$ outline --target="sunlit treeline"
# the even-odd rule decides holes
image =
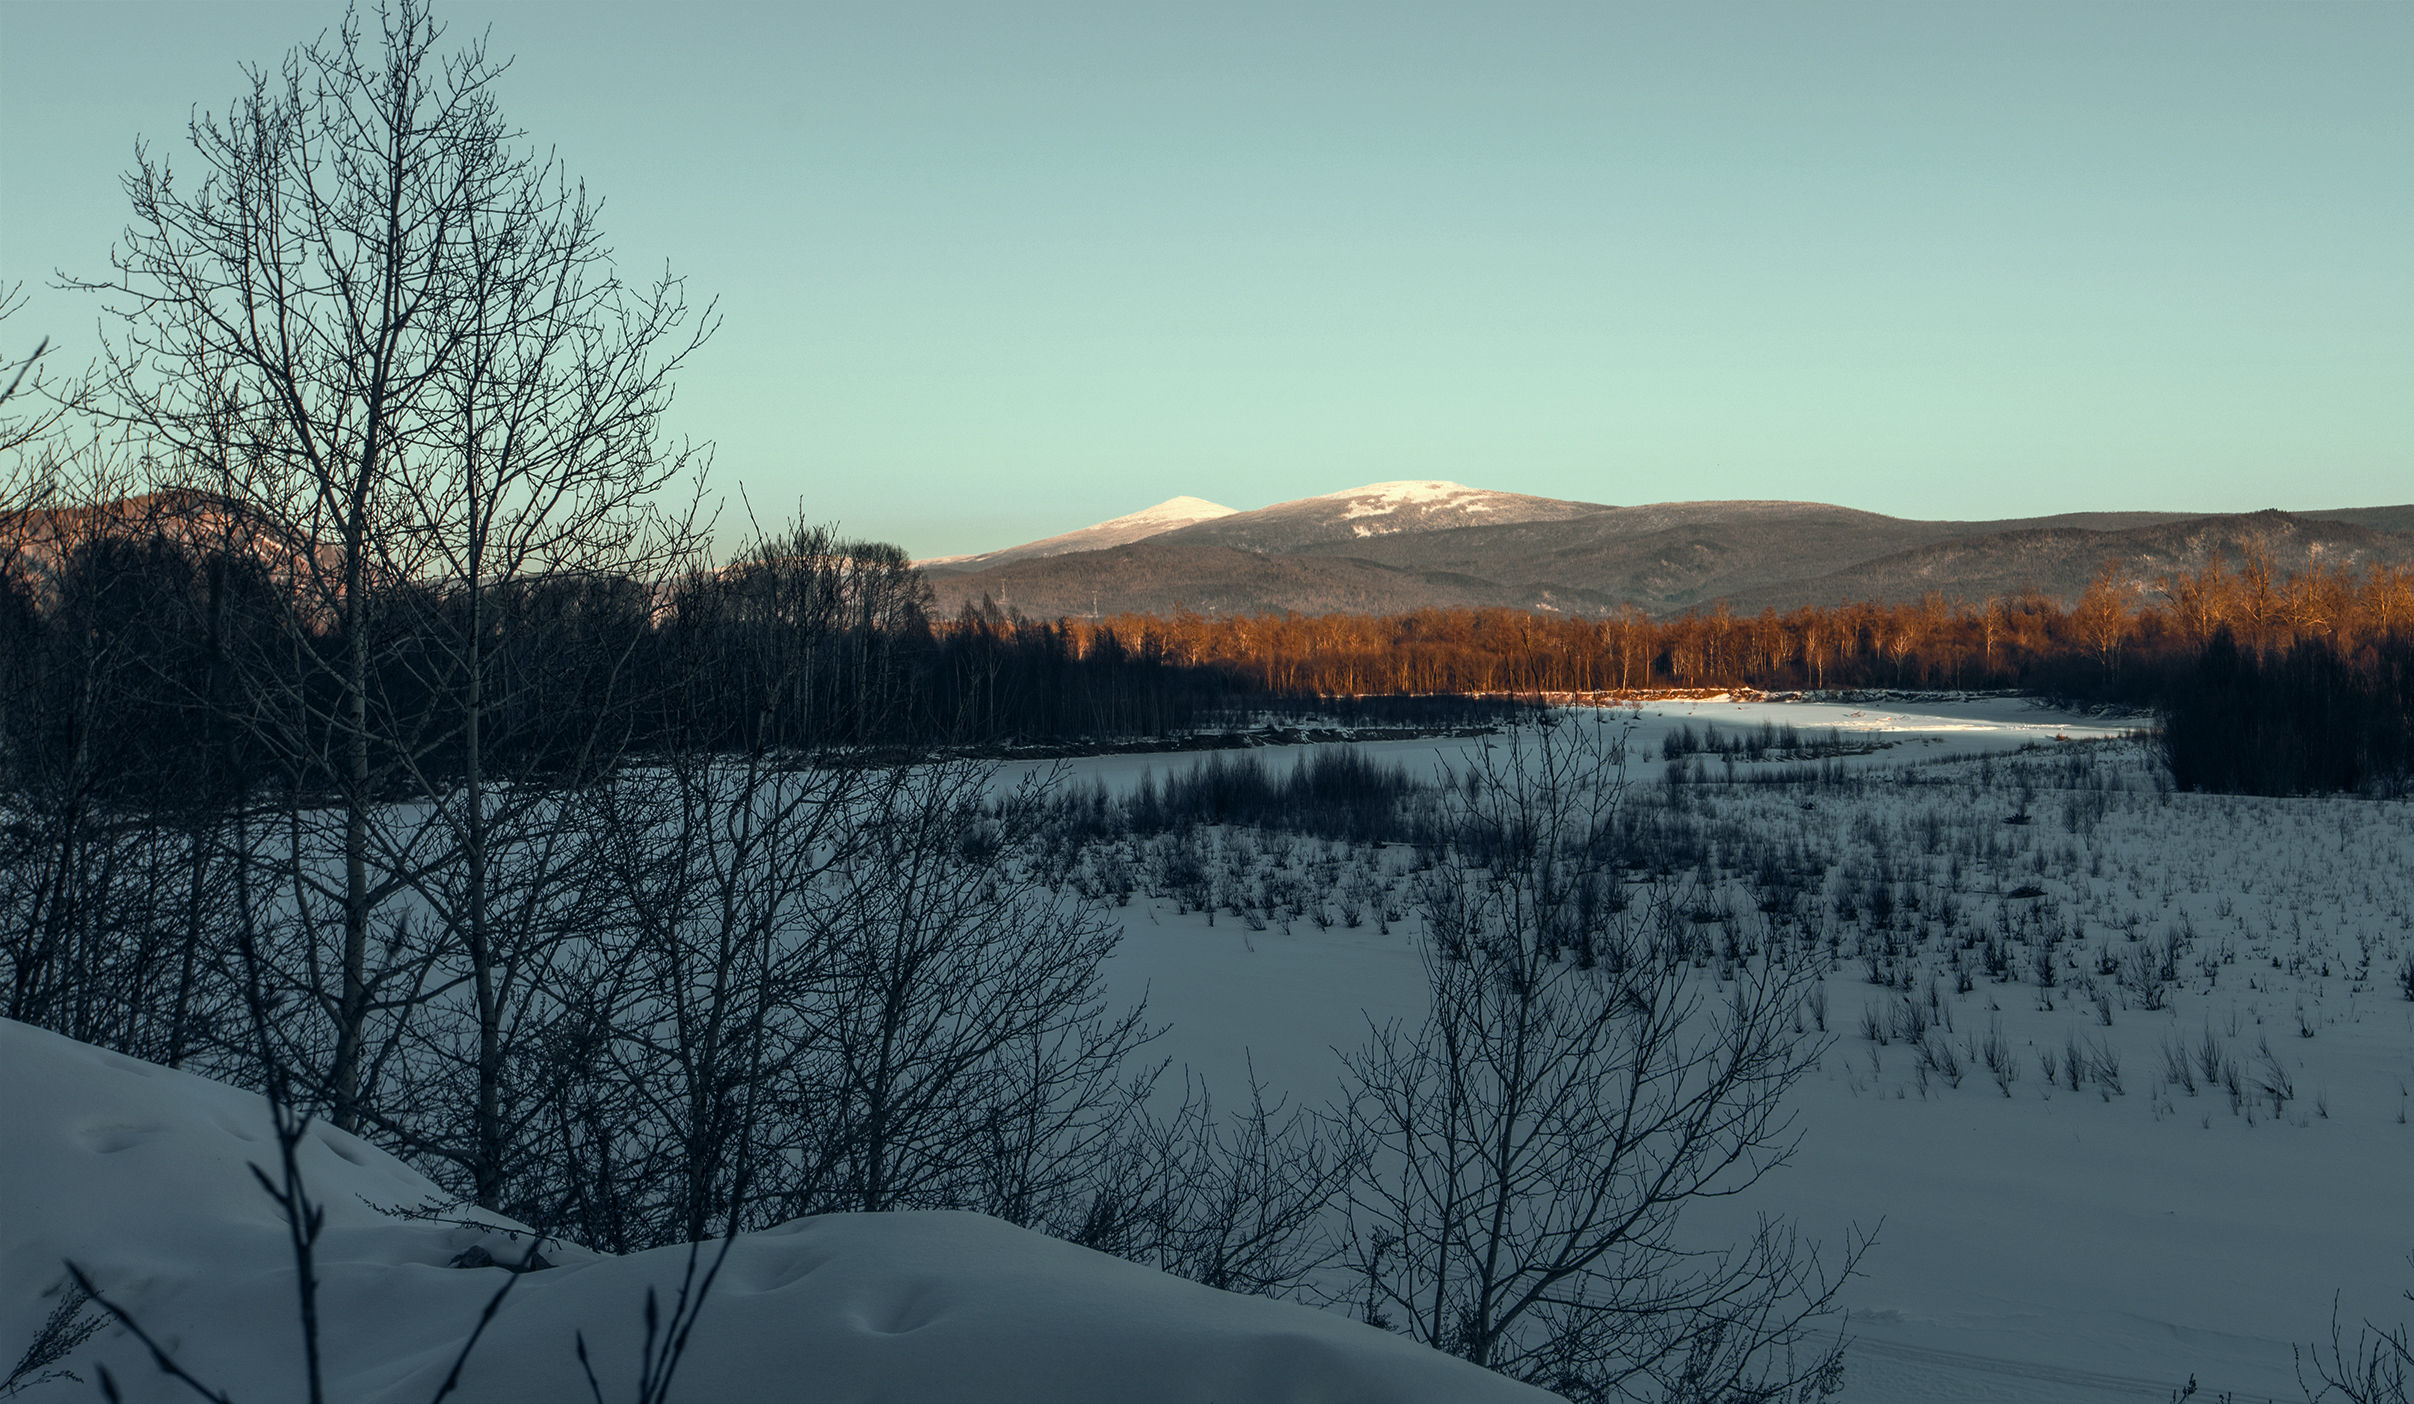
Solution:
[[[2129,670],[2196,658],[2221,633],[2258,659],[2310,643],[2345,659],[2414,630],[2414,573],[2388,566],[2279,575],[2260,557],[2234,567],[2219,559],[2191,573],[2166,576],[2145,587],[2124,584],[2109,569],[2071,606],[2036,593],[1951,601],[1939,591],[1914,604],[1860,603],[1740,615],[1722,605],[1659,619],[1632,608],[1601,620],[1509,610],[1432,610],[1393,615],[1123,617],[1043,626],[1047,648],[1080,657],[1149,658],[1218,671],[1243,690],[1284,695],[1467,692],[1596,692],[1709,686],[2118,689]],[[1001,624],[969,613],[938,631],[996,633]]]
[[[520,772],[574,770],[589,758],[680,747],[907,746],[1167,736],[1252,715],[1285,699],[1611,692],[1698,687],[2027,689],[2161,705],[2221,637],[2255,663],[2311,648],[2358,676],[2377,676],[2414,635],[2414,573],[2383,565],[2282,575],[2257,554],[2134,585],[2108,571],[2068,606],[2043,594],[1738,612],[1720,606],[1662,618],[1634,609],[1592,620],[1512,610],[1434,610],[1395,615],[1122,616],[1100,620],[1031,620],[988,606],[933,618],[926,584],[898,549],[803,527],[761,542],[736,560],[638,582],[609,573],[492,582],[475,601],[437,581],[375,580],[367,681],[415,766],[451,771],[471,744],[444,703],[471,657],[481,677],[478,744],[489,762]],[[307,664],[336,654],[346,613],[334,605],[294,607],[295,554],[125,514],[23,535],[0,593],[0,742],[24,767],[61,754],[190,793],[205,769],[230,781],[276,769],[256,754],[269,721],[247,697],[274,681],[295,755],[335,728],[332,670]]]

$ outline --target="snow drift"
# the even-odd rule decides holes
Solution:
[[[1550,1397],[1375,1328],[1305,1307],[1221,1292],[967,1213],[905,1213],[807,1218],[738,1240],[705,1309],[673,1391],[686,1400],[1031,1400],[1499,1401]],[[14,1360],[56,1303],[70,1258],[168,1345],[198,1378],[244,1402],[299,1397],[301,1350],[285,1224],[248,1167],[272,1168],[277,1148],[262,1098],[189,1074],[141,1063],[14,1022],[0,1021],[0,1205],[0,1354]],[[328,1218],[318,1257],[329,1395],[350,1401],[426,1401],[505,1272],[447,1266],[473,1246],[517,1262],[526,1239],[401,1211],[440,1202],[434,1184],[381,1150],[321,1125],[301,1148],[303,1169]],[[587,1396],[572,1342],[583,1331],[606,1399],[634,1395],[648,1287],[670,1302],[689,1258],[682,1248],[617,1258],[546,1244],[552,1267],[520,1278],[465,1370],[459,1398],[496,1401]],[[90,1383],[104,1362],[136,1402],[190,1397],[155,1371],[134,1339],[113,1325],[63,1363]]]

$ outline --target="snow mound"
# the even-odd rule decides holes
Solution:
[[[739,1239],[706,1306],[674,1389],[686,1401],[1251,1400],[1310,1402],[1540,1399],[1550,1397],[1387,1333],[1308,1308],[1216,1291],[967,1213],[811,1217]],[[242,1401],[296,1397],[302,1377],[285,1227],[248,1167],[274,1163],[267,1106],[251,1094],[0,1019],[0,1205],[0,1354],[13,1358],[51,1309],[69,1257],[133,1312],[202,1380]],[[401,1404],[429,1399],[504,1272],[445,1266],[473,1244],[508,1262],[520,1256],[501,1220],[484,1230],[393,1212],[439,1199],[434,1184],[376,1147],[320,1126],[301,1149],[304,1171],[328,1218],[318,1261],[329,1396]],[[633,1390],[647,1288],[671,1301],[689,1257],[681,1248],[615,1258],[547,1244],[553,1268],[521,1277],[465,1371],[459,1397],[472,1401],[587,1397],[572,1341],[583,1330],[606,1398]],[[134,1402],[190,1397],[154,1370],[126,1332],[111,1327],[65,1363],[90,1383],[104,1361]]]

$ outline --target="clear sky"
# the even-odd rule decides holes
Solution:
[[[928,555],[1006,545],[1190,493],[1244,508],[1381,479],[1425,478],[1612,503],[1731,497],[1818,499],[1915,517],[1985,517],[2107,507],[2230,510],[2414,501],[2414,3],[1286,4],[443,4],[437,13],[518,58],[501,91],[506,113],[608,198],[606,225],[626,266],[672,266],[721,303],[727,326],[682,382],[677,427],[718,444],[717,483]],[[336,3],[0,4],[0,279],[99,271],[126,210],[116,182],[138,133],[175,162],[189,108],[231,100],[242,60],[267,61],[339,18]],[[7,336],[55,335],[74,361],[90,352],[93,316],[84,300],[43,292]]]

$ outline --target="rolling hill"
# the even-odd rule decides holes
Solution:
[[[1418,608],[1512,607],[1595,616],[1632,604],[1658,614],[1723,602],[1744,611],[1861,599],[1974,598],[2034,591],[2073,599],[2108,561],[2133,588],[2220,555],[2235,563],[2261,548],[2281,571],[2414,563],[2414,506],[2212,515],[2171,512],[2095,512],[1987,521],[1920,521],[1808,501],[1713,501],[1614,506],[1483,490],[1445,482],[1381,483],[1243,512],[1225,512],[1146,531],[1148,512],[1038,542],[925,565],[942,614],[985,599],[1034,618],[1128,613],[1395,612]]]

